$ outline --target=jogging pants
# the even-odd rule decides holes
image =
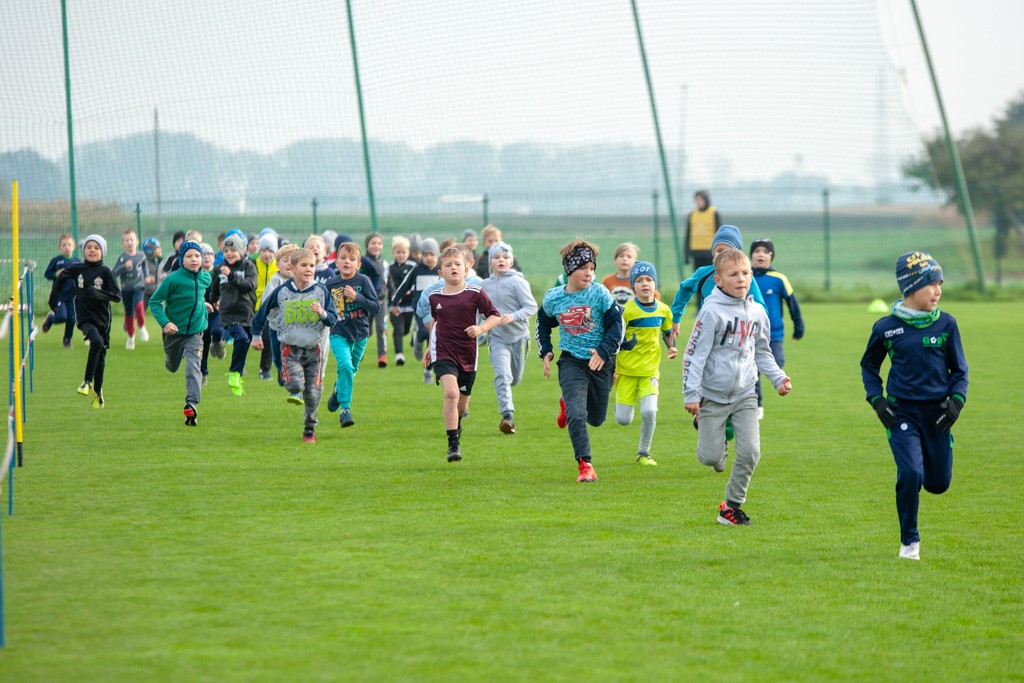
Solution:
[[[364,354],[368,339],[361,339],[353,342],[341,335],[330,335],[330,350],[337,363],[338,374],[334,390],[337,394],[338,403],[341,408],[350,408],[353,394],[354,378]]]
[[[514,406],[512,396],[512,387],[517,386],[523,377],[525,366],[526,353],[528,342],[527,338],[512,342],[505,342],[497,340],[492,335],[489,340],[489,353],[490,361],[494,369],[494,385],[498,403],[499,413],[503,416],[514,413]]]
[[[281,344],[285,389],[290,393],[302,393],[305,411],[304,422],[305,429],[314,429],[318,423],[317,412],[322,393],[321,368],[323,357],[321,347],[305,348]]]
[[[615,359],[608,360],[600,371],[594,371],[589,368],[589,361],[576,358],[563,351],[557,362],[559,383],[566,408],[569,435],[575,458],[590,461],[591,454],[589,434],[587,430],[587,424],[597,427],[604,423],[607,415],[608,403],[614,373]]]
[[[699,461],[705,465],[712,466],[721,462],[724,452],[726,421],[731,418],[735,435],[736,456],[725,493],[727,501],[739,504],[745,503],[749,484],[760,457],[760,439],[756,396],[752,394],[733,403],[719,403],[706,399],[701,399],[699,420],[697,454]]]
[[[250,327],[239,323],[234,323],[227,326],[225,331],[230,335],[233,340],[231,359],[229,371],[242,373],[245,369],[246,359],[251,340]]]
[[[202,378],[201,363],[203,355],[203,332],[192,335],[163,335],[163,342],[165,353],[165,366],[169,372],[175,373],[185,359],[185,375],[186,393],[185,402],[194,405],[198,405],[201,397],[201,382]]]

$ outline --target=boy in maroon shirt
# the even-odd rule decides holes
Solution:
[[[425,368],[433,368],[437,382],[444,390],[443,414],[448,441],[448,463],[461,461],[462,456],[460,448],[461,418],[466,409],[475,379],[478,357],[478,338],[500,323],[500,314],[480,287],[466,284],[467,265],[463,253],[456,247],[450,247],[441,254],[439,275],[446,281],[443,288],[430,294],[429,301],[432,320],[429,345],[423,361]],[[478,314],[487,319],[477,325]]]

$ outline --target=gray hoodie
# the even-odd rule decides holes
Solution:
[[[532,294],[529,284],[519,271],[512,270],[500,276],[493,273],[483,281],[482,288],[502,316],[509,314],[513,322],[493,328],[489,333],[490,339],[503,343],[510,344],[529,337],[530,332],[528,324],[529,319],[537,312],[538,306]]]
[[[776,363],[770,349],[770,323],[765,309],[750,296],[742,299],[733,298],[717,287],[706,299],[697,317],[683,357],[683,393],[685,403],[699,402],[702,397],[720,403],[733,403],[754,393],[758,371],[767,376],[776,389],[786,376]]]
[[[252,332],[254,337],[259,336],[268,321],[273,320],[280,343],[302,348],[314,348],[319,344],[325,328],[328,329],[338,321],[338,314],[334,301],[326,287],[321,283],[313,281],[304,290],[299,290],[292,279],[287,281],[272,291],[264,300],[253,321]],[[323,315],[319,316],[311,310],[311,304],[317,300],[324,310]]]

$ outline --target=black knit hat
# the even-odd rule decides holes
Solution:
[[[763,247],[767,249],[771,255],[774,261],[775,255],[775,249],[772,240],[766,237],[761,237],[756,239],[751,243],[750,250],[750,254],[752,257],[754,250],[758,247]]]

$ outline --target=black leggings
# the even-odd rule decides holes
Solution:
[[[84,381],[92,383],[93,389],[96,393],[100,393],[103,385],[106,352],[109,345],[109,329],[104,333],[92,323],[84,323],[78,327],[89,342],[89,351],[85,370]]]

